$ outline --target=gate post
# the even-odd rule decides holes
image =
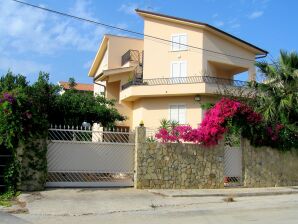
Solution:
[[[94,123],[92,127],[92,142],[103,142],[103,128],[100,124],[96,123]]]
[[[141,156],[144,145],[146,141],[146,129],[147,128],[139,126],[141,127],[136,127],[135,132],[135,154],[134,173],[134,188],[138,188],[139,172],[139,165],[141,164],[141,160],[142,156]]]

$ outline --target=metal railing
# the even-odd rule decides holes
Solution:
[[[123,65],[128,62],[131,61],[141,62],[140,61],[140,52],[137,50],[129,50],[123,55],[122,56],[121,61],[121,65]]]
[[[188,76],[190,77],[185,77],[165,78],[149,79],[137,80],[133,80],[123,85],[122,86],[122,90],[123,90],[131,86],[135,86],[146,85],[150,86],[155,85],[164,85],[183,84],[204,83],[209,83],[213,84],[226,85],[239,87],[243,87],[248,85],[248,82],[237,80],[221,78],[210,76]]]
[[[133,144],[134,142],[134,133],[129,131],[129,129],[125,128],[103,128],[100,130],[92,130],[91,128],[65,127],[58,126],[48,129],[48,140],[53,141],[79,142],[99,142],[112,143]]]

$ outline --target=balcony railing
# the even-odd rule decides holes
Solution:
[[[244,87],[248,85],[248,82],[237,80],[228,79],[209,76],[190,76],[188,77],[167,78],[148,79],[138,80],[134,80],[122,85],[122,90],[123,90],[131,86],[143,86],[164,85],[183,84],[204,83],[209,83],[213,84],[226,85],[240,87]]]
[[[122,56],[121,63],[122,65],[126,64],[128,62],[133,61],[140,62],[140,52],[137,50],[129,50]]]

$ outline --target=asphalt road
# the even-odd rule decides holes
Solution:
[[[29,214],[18,214],[11,216],[0,213],[0,223],[23,223],[19,220],[23,220],[25,223],[44,224],[53,223],[57,224],[62,223],[68,224],[87,223],[94,224],[103,223],[107,224],[112,223],[134,224],[135,223],[149,224],[160,223],[169,223],[174,224],[179,223],[222,223],[268,223],[272,224],[279,223],[298,223],[298,194],[267,196],[244,197],[234,198],[236,202],[227,202],[223,201],[223,197],[166,197],[146,191],[138,191],[131,189],[97,190],[79,189],[65,189],[63,190],[52,190],[33,195],[26,195],[27,207],[29,210]]]

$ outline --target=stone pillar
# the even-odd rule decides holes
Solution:
[[[135,188],[139,188],[139,171],[140,167],[142,160],[141,162],[142,155],[142,151],[144,147],[144,143],[146,142],[146,128],[144,127],[136,127],[135,130],[135,151],[134,176],[134,186]]]
[[[102,142],[103,140],[103,128],[100,124],[96,123],[94,123],[92,127],[92,142]]]
[[[43,190],[46,182],[47,176],[47,156],[46,158],[47,150],[47,139],[39,139],[35,140],[31,139],[27,139],[27,142],[21,143],[16,150],[16,154],[18,162],[19,167],[19,171],[17,183],[17,190],[26,191],[38,191]]]

